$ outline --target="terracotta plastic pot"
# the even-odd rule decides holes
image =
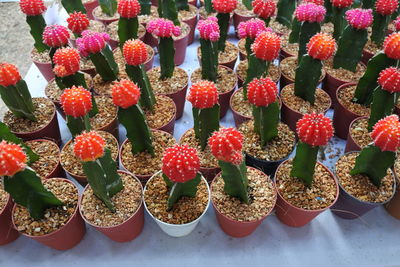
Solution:
[[[65,177],[65,172],[62,167],[60,161],[60,157],[56,166],[53,170],[52,170],[48,176],[44,177],[46,179],[58,177]],[[60,155],[60,150],[58,144],[56,144],[53,140],[43,139],[37,139],[32,141],[37,141],[44,142],[42,141],[49,142],[49,141],[52,142],[57,146],[58,151],[58,155]]]
[[[368,118],[366,117],[358,117],[352,121],[349,126],[348,130],[347,143],[346,141],[345,153],[352,151],[360,151],[361,149],[361,148],[352,137],[349,129],[351,129],[352,125],[358,120]]]
[[[338,97],[340,91],[345,88],[356,85],[355,83],[348,83],[340,86],[337,90],[335,95],[335,99],[336,105],[334,105],[333,125],[335,130],[335,135],[342,139],[347,139],[347,138],[349,131],[349,127],[352,121],[360,116],[353,112],[348,109],[341,104]]]
[[[11,214],[12,210],[14,204],[10,195],[8,197],[7,203],[4,208],[0,211],[0,245],[5,245],[9,243],[10,243],[18,238],[20,234],[19,233],[14,227],[12,222],[12,218]]]
[[[145,70],[147,71],[151,69],[152,67],[153,69],[154,59],[155,52],[153,48],[153,53],[151,57],[144,63]]]
[[[21,232],[21,234],[39,242],[51,248],[58,250],[67,250],[72,248],[78,244],[83,238],[86,232],[85,224],[80,214],[78,205],[75,210],[74,213],[66,224],[59,229],[49,234],[44,235],[40,236],[32,236]],[[72,184],[76,187],[72,182],[66,179],[58,178],[51,178],[54,179],[60,179],[64,181]],[[14,214],[16,208],[15,204],[11,213]],[[13,216],[12,218],[14,227],[16,228]]]
[[[237,221],[230,218],[220,212],[217,208],[213,201],[212,202],[215,212],[216,217],[220,227],[227,235],[238,238],[245,237],[253,233],[257,228],[263,221],[272,211],[275,205],[277,197],[275,196],[275,203],[271,207],[267,214],[261,218],[257,220],[245,222],[243,221]],[[213,184],[216,178],[214,178],[212,182]],[[275,195],[276,195],[276,190],[274,186],[275,191]],[[264,176],[268,177],[267,175]],[[212,184],[211,187],[212,189]]]
[[[140,204],[140,205],[136,211],[127,219],[123,223],[113,226],[106,227],[98,226],[94,224],[85,218],[84,214],[82,211],[82,201],[84,192],[88,189],[89,185],[86,185],[82,194],[79,200],[80,214],[87,224],[91,226],[112,240],[118,242],[128,242],[133,240],[140,235],[143,229],[144,225],[144,216],[143,199]],[[135,176],[127,172],[122,171],[118,171],[119,173],[123,173],[131,175],[135,179],[139,181]],[[141,192],[143,192],[143,188],[140,182]]]
[[[54,79],[55,76],[53,71],[52,66],[50,62],[46,63],[44,63],[36,61],[31,57],[33,62],[39,70],[43,76],[46,80],[46,81],[50,81],[50,80]]]
[[[94,15],[95,7],[92,12],[92,16],[94,19],[95,20],[102,22],[103,24],[107,26],[109,24],[113,22],[118,20],[120,18],[105,18],[107,19],[97,17]]]
[[[196,10],[196,16],[194,16],[193,18],[186,20],[184,20],[182,21],[190,26],[190,32],[188,38],[188,45],[192,44],[194,40],[195,31],[198,19],[198,12],[196,6],[192,4],[193,8],[194,6]]]
[[[296,207],[284,199],[277,189],[278,197],[276,207],[276,214],[278,219],[284,224],[293,227],[302,227],[310,222],[321,213],[330,208],[337,200],[339,196],[339,189],[338,184],[332,172],[324,165],[320,163],[330,174],[332,179],[335,181],[336,189],[337,191],[335,199],[330,205],[322,209],[316,210],[308,210]],[[282,164],[285,164],[286,160],[277,168],[279,169]],[[277,178],[275,175],[275,184]]]
[[[99,4],[97,0],[94,1],[85,3],[83,3],[83,4],[86,10],[88,18],[91,20],[94,20],[93,14],[92,13],[94,9],[98,6],[99,6]]]
[[[395,196],[394,194],[393,198],[387,203],[386,202],[385,208],[388,213],[395,218],[400,220],[400,190],[398,185],[396,188]],[[396,173],[396,168],[392,168],[394,169],[393,172],[396,178],[396,184],[400,183],[399,182],[399,177],[397,171]]]

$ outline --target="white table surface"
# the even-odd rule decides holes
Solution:
[[[393,218],[381,207],[374,209],[361,218],[354,220],[345,220],[335,216],[329,210],[321,214],[309,224],[300,228],[287,227],[279,221],[274,214],[269,215],[253,234],[244,238],[232,238],[223,233],[216,220],[212,206],[211,205],[206,214],[197,227],[188,237],[173,238],[166,235],[146,213],[144,230],[139,237],[129,243],[116,243],[87,225],[87,234],[79,245],[68,251],[56,251],[22,236],[12,243],[0,248],[0,266],[122,266],[127,265],[136,266],[276,266],[400,266],[400,221]],[[33,96],[44,96],[44,88],[47,83],[33,64],[25,78]],[[184,116],[176,123],[174,137],[179,139],[183,132],[193,126],[190,103],[186,102]],[[196,49],[200,42],[196,41],[188,47],[185,63],[180,66],[190,73],[199,66],[196,56]],[[338,149],[343,153],[344,141],[333,137],[329,145],[334,147],[333,155]],[[64,143],[69,140],[70,135],[63,119],[59,116],[60,127]],[[221,121],[222,126],[234,126],[232,114],[229,110],[227,115]],[[336,159],[327,157],[326,165],[331,168]],[[125,137],[125,130],[120,126],[120,143]],[[54,22],[58,20],[54,16],[47,14],[46,20]],[[230,41],[237,42],[233,35],[233,29],[231,26]],[[158,66],[158,55],[154,64]],[[332,117],[332,110],[327,114]],[[52,12],[58,12],[55,7]]]

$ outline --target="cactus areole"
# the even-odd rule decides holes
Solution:
[[[122,0],[118,2],[118,12],[120,15],[118,26],[119,45],[122,48],[125,42],[130,39],[136,39],[138,36],[138,26],[139,26],[137,17],[140,13],[141,8],[140,3],[136,0]]]

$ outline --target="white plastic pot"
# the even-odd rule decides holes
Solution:
[[[185,236],[191,233],[195,228],[199,222],[206,212],[210,204],[210,189],[206,180],[202,175],[202,179],[205,183],[207,187],[208,195],[208,200],[207,205],[202,214],[195,220],[191,222],[184,224],[170,224],[162,221],[152,215],[148,208],[144,199],[144,196],[147,189],[147,183],[149,183],[153,178],[154,177],[160,173],[162,172],[160,171],[159,171],[150,178],[146,184],[143,195],[143,201],[145,208],[146,212],[151,216],[163,231],[168,235],[174,237],[180,237]]]

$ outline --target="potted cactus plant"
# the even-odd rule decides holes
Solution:
[[[297,145],[295,157],[282,163],[278,168],[275,175],[275,181],[278,191],[278,195],[276,215],[281,222],[292,227],[298,227],[306,225],[319,214],[327,209],[335,203],[339,194],[339,188],[334,176],[329,169],[317,161],[317,156],[320,146],[326,146],[333,134],[333,127],[330,119],[321,114],[311,113],[313,114],[305,114],[297,123],[297,133],[299,140]]]
[[[75,137],[73,149],[76,157],[81,160],[84,171],[87,177],[88,184],[85,188],[79,203],[81,213],[86,222],[111,239],[118,242],[125,242],[130,241],[137,237],[142,231],[144,223],[144,215],[141,197],[142,193],[142,187],[138,179],[128,173],[117,171],[117,165],[112,156],[110,151],[105,147],[106,141],[95,131],[85,132]]]
[[[374,21],[372,26],[371,41],[377,45],[381,46],[383,42],[386,35],[388,29],[388,25],[391,20],[392,14],[397,11],[398,7],[398,0],[378,0],[375,2],[374,17]]]
[[[76,38],[80,38],[83,31],[85,30],[89,30],[97,32],[103,32],[105,27],[103,23],[100,22],[95,20],[89,19],[89,14],[87,14],[80,12],[74,11],[76,12],[71,13],[67,19],[66,20],[68,24],[68,28],[73,34],[74,35],[70,37],[70,40],[71,46],[76,47]]]
[[[117,0],[99,0],[99,6],[95,7],[92,12],[92,15],[94,19],[103,23],[106,25],[118,20],[119,16],[117,12],[117,4],[118,6]]]
[[[332,212],[337,215],[345,219],[353,219],[358,218],[370,210],[387,202],[394,196],[396,185],[395,178],[390,168],[394,165],[397,149],[400,148],[400,123],[397,115],[392,115],[379,120],[374,126],[370,136],[374,141],[359,152],[349,152],[342,156],[336,163],[335,170],[340,186],[340,195],[338,201],[332,207]]]
[[[165,150],[162,160],[162,171],[155,173],[146,184],[143,196],[146,210],[149,214],[166,234],[175,237],[179,237],[187,235],[192,232],[206,212],[210,201],[210,191],[207,182],[199,173],[200,163],[196,149],[190,147],[186,145],[175,145]]]
[[[253,2],[252,0],[253,11],[256,16],[265,22],[265,26],[267,27],[270,25],[271,17],[275,16],[276,10],[276,4],[274,1],[268,0],[254,0]]]
[[[118,29],[119,45],[121,49],[125,42],[130,39],[134,39],[138,38],[138,30],[139,26],[138,17],[136,17],[140,14],[141,8],[140,3],[136,0],[122,0],[118,2],[118,12],[120,16],[118,23]]]
[[[243,143],[243,138],[242,134],[233,128],[223,128],[213,134],[208,142],[213,154],[218,160],[222,172],[217,175],[212,182],[211,187],[211,195],[212,203],[216,212],[216,218],[222,230],[227,234],[234,237],[244,237],[251,234],[271,212],[275,205],[276,199],[276,190],[271,179],[264,173],[254,168],[245,165],[242,149]]]
[[[4,190],[10,194],[16,204],[13,208],[12,213],[12,218],[13,226],[22,234],[52,248],[60,250],[70,249],[79,243],[85,234],[85,225],[78,211],[78,189],[73,183],[65,179],[55,178],[45,180],[42,182],[40,178],[27,164],[28,158],[24,151],[19,145],[13,144],[3,140],[0,144],[0,152],[1,161],[5,163],[1,167],[1,175],[4,186]]]

